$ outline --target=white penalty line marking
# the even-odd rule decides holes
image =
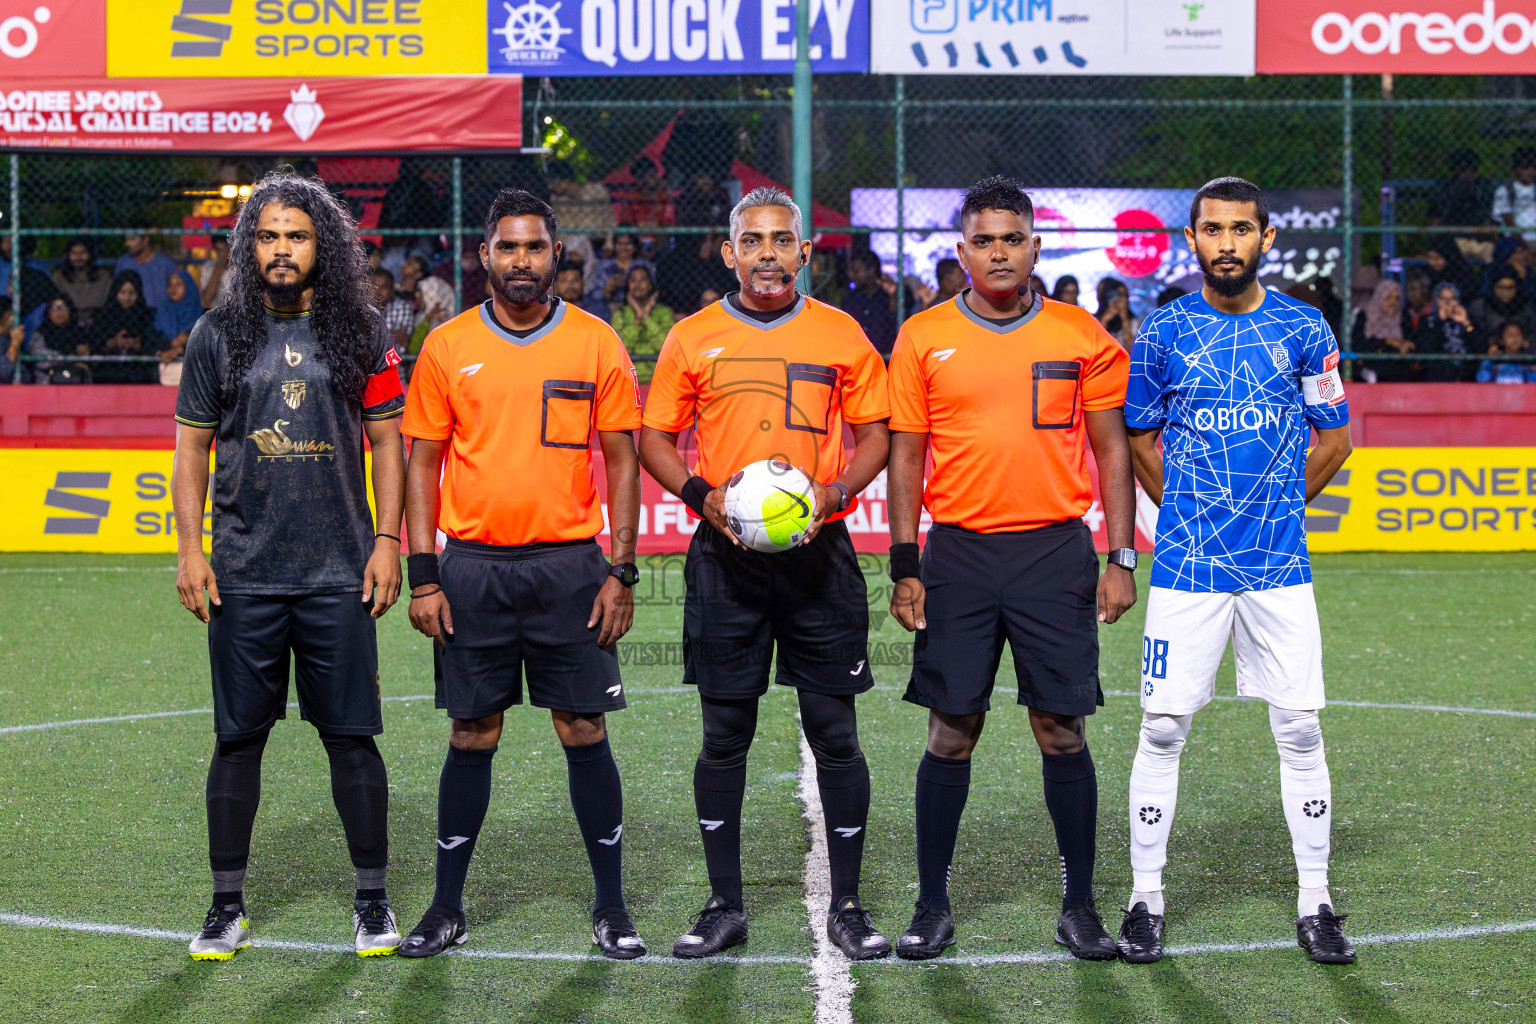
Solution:
[[[211,708],[192,709],[79,719],[0,727],[0,735],[51,730],[75,726],[108,724],[213,713]],[[1497,716],[1536,720],[1536,712],[1504,709],[1337,700],[1328,700],[1328,706]],[[697,692],[694,686],[674,686],[670,687],[635,688],[628,691],[633,695],[669,695]],[[385,696],[382,701],[408,703],[434,701],[434,695]],[[1248,702],[1262,699],[1231,695],[1216,695],[1213,700]],[[1106,696],[1123,697],[1140,696],[1136,691],[1106,691]],[[904,691],[905,687],[875,686],[874,690]],[[296,708],[298,704],[290,703],[288,708]]]
[[[190,943],[194,933],[13,913],[0,913],[0,925]],[[1536,919],[1477,926],[1461,926],[1394,933],[1381,933],[1350,937],[1356,947],[1467,939],[1536,932]],[[947,957],[926,961],[905,961],[895,957],[859,963],[859,967],[898,967],[914,969],[948,966],[984,967],[997,965],[1058,963],[1072,960],[1069,953],[1061,952],[983,954]],[[513,950],[492,950],[461,947],[443,955],[459,958],[486,960],[578,962],[607,962],[595,954]],[[722,955],[703,960],[684,960],[662,956],[645,956],[635,963],[686,967],[714,963],[755,965],[814,966],[816,959],[802,956],[736,956]],[[1295,949],[1295,942],[1289,939],[1241,943],[1203,943],[1169,947],[1164,955],[1176,957],[1261,952]],[[294,941],[254,937],[253,947],[298,952],[354,954],[352,945]]]
[[[796,718],[799,735],[799,798],[802,804],[810,846],[806,856],[803,882],[808,920],[815,953],[809,963],[814,1004],[814,1024],[852,1024],[851,1001],[856,982],[852,978],[849,962],[826,936],[830,891],[828,839],[820,795],[814,754],[803,732],[803,724],[797,710]]]
[[[1346,707],[1370,709],[1401,710],[1463,714],[1475,714],[1522,718],[1536,718],[1536,711],[1523,711],[1506,709],[1465,707],[1438,705],[1423,705],[1407,703],[1394,703],[1327,699],[1326,707]],[[1262,702],[1263,698],[1225,694],[1212,697],[1215,701]],[[1126,697],[1140,697],[1139,691],[1105,691],[1105,696]]]

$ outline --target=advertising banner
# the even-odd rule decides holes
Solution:
[[[1536,448],[1357,448],[1329,487],[1309,505],[1306,518],[1309,549],[1315,552],[1350,551],[1500,551],[1536,550]]]
[[[169,488],[173,452],[165,450],[17,449],[0,449],[0,473],[14,499],[0,505],[0,551],[32,551],[120,553],[175,553],[176,528]],[[638,546],[640,554],[683,552],[699,525],[681,501],[662,489],[649,475],[643,474]],[[890,544],[885,475],[883,471],[860,496],[858,507],[845,519],[858,552],[885,554]],[[1137,547],[1149,550],[1157,509],[1139,494]],[[1098,501],[1085,516],[1100,551],[1107,550],[1107,537]],[[593,451],[600,491],[607,486],[600,452]],[[204,536],[210,537],[210,513],[205,515]],[[607,528],[600,539],[607,548]],[[922,526],[930,524],[925,512]]]
[[[795,56],[795,0],[561,0],[545,3],[535,0],[485,0],[483,32],[487,40],[489,72],[548,76],[606,76],[792,73]],[[811,59],[815,73],[869,71],[871,4],[896,3],[892,0],[811,0]]]
[[[66,75],[85,76],[105,74],[105,0],[48,0],[44,3],[0,0],[0,80]]]
[[[521,77],[510,76],[469,81],[462,78],[418,76],[357,79],[214,79],[205,81],[80,78],[34,79],[7,93],[0,114],[0,147],[151,151],[320,153],[389,150],[429,151],[518,148],[521,144]]]
[[[1203,4],[1176,0],[932,0],[881,0],[881,13],[872,23],[871,71],[892,74],[1037,75],[1250,75],[1254,73],[1255,0],[1209,0]]]
[[[113,77],[216,78],[482,74],[486,73],[485,10],[476,0],[174,0],[106,0],[107,73]]]
[[[1475,75],[1530,74],[1536,71],[1536,0],[1258,0],[1257,71],[1267,74],[1304,74],[1387,73]]]
[[[1136,315],[1148,313],[1158,292],[1170,286],[1192,291],[1204,283],[1198,263],[1189,251],[1181,230],[1187,222],[1194,189],[1153,189],[1043,188],[1029,190],[1035,209],[1035,228],[1042,237],[1042,255],[1036,271],[1050,286],[1060,275],[1073,274],[1081,284],[1081,304],[1092,306],[1096,284],[1110,275],[1127,283]],[[904,189],[904,266],[896,268],[895,189],[853,189],[851,199],[852,224],[872,228],[869,245],[889,269],[898,269],[901,276],[915,275],[933,286],[936,260],[955,256],[962,189]],[[1341,191],[1336,189],[1270,190],[1271,224],[1277,227],[1277,241],[1260,268],[1261,281],[1282,289],[1324,276],[1341,285]],[[1119,227],[1117,232],[1083,231],[1080,227]]]

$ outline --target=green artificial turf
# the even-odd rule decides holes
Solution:
[[[856,965],[855,1021],[1503,1022],[1536,1020],[1536,932],[1363,946],[1353,968],[1313,966],[1294,948],[1175,955],[1152,967],[1067,962],[967,963],[964,958],[1049,952],[1060,883],[1052,833],[1040,794],[1039,759],[1006,670],[976,762],[953,878],[959,945],[939,962]],[[360,960],[349,953],[253,948],[224,964],[192,964],[182,941],[0,924],[0,1021],[128,1022],[535,1021],[812,1021],[815,996],[804,964],[510,959]],[[1335,795],[1333,892],[1355,936],[1536,921],[1536,722],[1529,718],[1334,705],[1323,714]],[[201,787],[212,743],[208,713],[0,734],[0,912],[189,933],[200,923],[208,891]],[[1535,555],[1317,556],[1317,587],[1332,700],[1536,711]],[[167,557],[0,555],[0,726],[209,708],[205,632],[177,603]],[[1187,750],[1167,877],[1170,946],[1293,940],[1294,870],[1278,801],[1278,765],[1261,703],[1218,700],[1198,716]],[[677,685],[681,578],[672,559],[638,588],[644,598],[624,655],[629,710],[610,719],[625,784],[627,883],[632,913],[654,952],[664,953],[708,894],[690,787],[699,738],[697,700]],[[587,865],[568,806],[563,758],[544,711],[513,709],[495,766],[495,796],[467,886],[472,950],[589,955]],[[269,743],[247,895],[258,939],[349,943],[349,868],[318,739],[293,711]],[[744,855],[753,938],[739,952],[747,957],[810,957],[802,880],[807,840],[797,793],[798,744],[790,695],[777,687],[766,700],[750,765]],[[877,603],[873,658],[878,688],[860,700],[861,732],[875,781],[863,894],[879,925],[893,938],[904,927],[915,892],[911,781],[924,739],[924,713],[901,700],[908,640]],[[392,897],[407,928],[431,898],[435,799],[447,725],[429,699],[389,700],[381,745],[391,772]],[[1112,928],[1130,879],[1124,794],[1136,736],[1141,607],[1101,634],[1107,706],[1088,725],[1101,785],[1099,901]],[[411,631],[402,606],[380,624],[381,676],[386,698],[422,697],[432,691],[427,642]],[[1217,693],[1234,692],[1229,657]]]

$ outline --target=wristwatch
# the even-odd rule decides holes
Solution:
[[[1136,570],[1138,558],[1135,548],[1124,547],[1115,549],[1108,553],[1108,564],[1118,566],[1132,572]]]
[[[618,580],[625,588],[631,588],[639,581],[639,572],[637,566],[632,562],[626,562],[611,565],[608,571],[608,575]]]
[[[850,504],[852,497],[848,488],[842,484],[834,481],[827,486],[837,490],[840,495],[840,500],[836,512],[841,512],[846,511]]]

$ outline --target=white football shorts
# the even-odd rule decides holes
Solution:
[[[1175,715],[1192,714],[1214,698],[1216,673],[1230,638],[1234,643],[1238,695],[1262,699],[1283,710],[1306,711],[1325,706],[1321,639],[1312,583],[1286,587],[1230,593],[1193,592],[1154,587],[1150,589],[1142,651],[1141,704],[1146,712]]]

